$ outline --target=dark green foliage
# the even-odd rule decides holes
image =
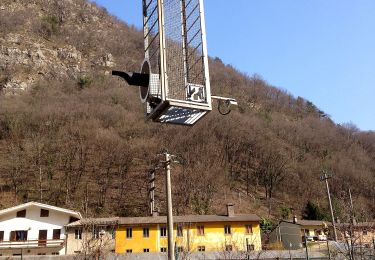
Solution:
[[[78,84],[79,89],[81,89],[81,90],[90,86],[92,82],[92,79],[88,76],[81,76],[78,80],[77,84]]]
[[[281,214],[282,219],[286,220],[290,218],[292,211],[293,210],[289,207],[284,207],[284,206],[280,208]]]
[[[262,233],[266,233],[266,234],[270,232],[274,227],[275,225],[272,220],[271,220],[267,218],[262,217],[261,219],[260,226]]]
[[[318,205],[311,201],[308,201],[304,209],[302,217],[307,220],[325,220],[329,219],[329,216],[326,215],[322,209]]]

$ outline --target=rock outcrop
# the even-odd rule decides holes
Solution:
[[[0,7],[0,90],[6,94],[27,90],[37,82],[45,80],[49,81],[69,79],[77,79],[89,71],[95,70],[104,74],[117,64],[113,54],[109,50],[94,44],[100,39],[109,40],[105,32],[111,31],[111,27],[120,25],[114,23],[115,18],[108,16],[105,10],[101,9],[94,4],[83,1],[54,0],[14,1],[4,0]]]

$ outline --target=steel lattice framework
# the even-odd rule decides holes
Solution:
[[[145,61],[142,66],[141,73],[150,75],[148,88],[141,88],[141,98],[146,104],[146,112],[148,118],[158,122],[193,125],[212,109],[211,104],[211,98],[206,41],[203,0],[143,0]]]

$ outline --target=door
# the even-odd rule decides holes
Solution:
[[[38,245],[39,246],[45,246],[47,242],[47,230],[39,230]]]

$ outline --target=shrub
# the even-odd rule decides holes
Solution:
[[[54,35],[58,33],[59,25],[59,21],[57,17],[55,16],[45,16],[41,18],[40,29],[39,27],[39,32],[41,35],[43,37],[47,39],[51,38]]]
[[[78,80],[77,84],[78,84],[79,89],[83,89],[89,87],[91,85],[92,81],[92,79],[90,77],[86,76],[81,76]]]

